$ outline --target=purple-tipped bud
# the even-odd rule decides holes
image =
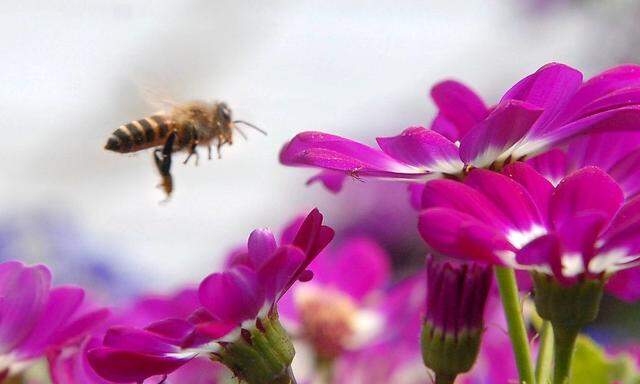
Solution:
[[[430,255],[427,262],[427,302],[426,315],[422,333],[422,348],[424,364],[433,370],[440,382],[452,382],[458,374],[466,372],[471,369],[477,357],[483,329],[484,310],[491,283],[492,267],[475,264],[462,264],[439,260]]]

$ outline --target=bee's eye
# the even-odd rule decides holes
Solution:
[[[226,107],[222,107],[221,110],[222,115],[225,119],[230,120],[231,118],[231,114],[230,110]]]

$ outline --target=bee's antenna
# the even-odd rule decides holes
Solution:
[[[267,134],[267,132],[248,122],[241,120],[237,120],[232,122],[235,124],[243,124],[256,130],[266,136]]]
[[[242,137],[246,140],[248,140],[248,138],[246,134],[236,125],[235,128]]]

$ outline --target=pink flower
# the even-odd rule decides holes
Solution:
[[[186,317],[199,307],[197,289],[184,289],[175,294],[169,295],[146,295],[139,298],[124,308],[113,310],[113,315],[106,321],[104,325],[87,336],[80,342],[50,351],[47,355],[53,384],[108,384],[113,382],[104,379],[96,373],[89,363],[87,352],[102,345],[102,340],[109,325],[125,325],[129,327],[144,327],[150,323],[155,322],[168,318],[179,318]],[[180,383],[184,376],[191,377],[198,375],[200,382],[189,379],[184,381],[206,384],[216,384],[220,371],[220,367],[207,362],[203,365],[201,359],[194,359],[176,371],[167,384]],[[159,382],[164,378],[161,376],[150,379],[150,383]]]
[[[106,309],[90,309],[90,305],[84,302],[84,292],[81,288],[73,286],[65,286],[51,287],[51,272],[43,265],[26,266],[16,261],[0,263],[0,378],[4,378],[18,372],[25,367],[33,360],[41,357],[49,351],[78,340],[99,323],[109,314]]]
[[[424,240],[432,247],[440,252],[456,257],[538,271],[553,276],[563,284],[571,284],[584,278],[596,278],[636,266],[640,249],[640,244],[637,240],[640,228],[640,197],[624,202],[624,192],[617,183],[603,171],[595,167],[582,168],[562,179],[556,187],[526,163],[513,163],[505,168],[503,174],[481,169],[472,170],[463,182],[447,180],[435,180],[427,183],[423,195],[423,210],[420,216],[419,230]]]
[[[357,237],[346,240],[340,247],[327,249],[311,266],[315,278],[309,283],[293,287],[289,294],[285,295],[279,306],[279,312],[286,322],[306,341],[310,343],[318,359],[333,360],[347,351],[360,348],[373,340],[383,330],[386,320],[379,306],[390,279],[390,266],[388,256],[384,250],[369,238]]]
[[[583,83],[581,72],[562,64],[552,63],[544,66],[533,74],[522,79],[506,92],[496,106],[490,108],[470,89],[456,81],[443,81],[432,88],[431,95],[440,111],[429,129],[418,127],[410,127],[397,136],[376,139],[380,150],[341,137],[319,132],[303,132],[294,137],[281,151],[280,160],[285,165],[318,167],[330,171],[322,173],[314,178],[325,182],[333,191],[338,190],[341,184],[335,172],[356,177],[372,177],[408,180],[422,180],[435,174],[456,175],[462,174],[468,166],[483,168],[488,167],[501,168],[504,164],[536,154],[563,143],[575,136],[587,133],[617,131],[637,131],[640,127],[640,66],[626,65],[610,69]]]
[[[271,314],[277,314],[276,306],[279,299],[297,280],[309,280],[313,275],[306,269],[316,256],[331,240],[334,233],[332,229],[322,224],[323,217],[316,208],[306,218],[290,244],[277,245],[274,236],[267,230],[254,230],[249,237],[246,254],[237,254],[233,262],[224,272],[211,274],[202,281],[198,290],[199,301],[202,307],[185,320],[177,318],[160,321],[141,329],[130,327],[113,327],[106,333],[102,347],[93,349],[88,354],[90,364],[102,377],[115,382],[140,382],[151,376],[169,374],[199,355],[218,356],[223,363],[227,364],[222,355],[229,352],[235,342],[246,342],[251,344],[251,331],[265,331],[265,327],[271,327]],[[233,366],[234,373],[242,375],[237,369],[244,368]]]
[[[640,131],[636,132],[611,132],[587,135],[576,138],[565,148],[557,148],[534,157],[527,161],[532,166],[555,185],[564,177],[574,171],[587,166],[595,166],[607,172],[621,187],[627,200],[633,197],[640,192]]]
[[[379,310],[385,318],[392,319],[392,323],[385,327],[384,332],[377,337],[374,343],[370,343],[360,349],[348,352],[336,362],[335,379],[335,384],[374,384],[393,383],[414,384],[429,382],[429,375],[424,365],[420,352],[420,331],[426,298],[425,272],[420,273],[403,280],[386,291]]]

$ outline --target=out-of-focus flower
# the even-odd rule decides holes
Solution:
[[[239,254],[224,272],[211,274],[201,282],[199,289],[199,300],[203,308],[195,312],[187,321],[179,319],[169,319],[152,324],[144,329],[128,327],[114,327],[107,332],[102,347],[91,350],[88,355],[92,367],[103,377],[116,382],[141,381],[148,377],[170,373],[197,356],[201,354],[222,362],[239,378],[253,384],[269,383],[278,377],[288,377],[294,353],[293,346],[278,320],[277,301],[298,280],[306,281],[312,278],[312,273],[306,269],[316,256],[333,238],[333,229],[322,225],[323,217],[317,210],[313,210],[306,218],[291,243],[277,246],[274,236],[267,230],[256,230],[250,235],[246,254]]]
[[[583,83],[581,72],[562,64],[550,63],[521,80],[508,90],[496,106],[489,109],[471,89],[455,81],[443,81],[432,88],[431,95],[440,111],[429,129],[413,126],[397,136],[377,139],[380,150],[340,137],[319,132],[302,132],[295,137],[281,150],[280,161],[285,165],[317,167],[332,171],[315,176],[336,191],[340,184],[335,181],[335,171],[355,177],[368,177],[389,178],[414,181],[440,174],[457,176],[464,173],[468,166],[498,169],[509,163],[539,153],[581,134],[608,131],[631,131],[640,129],[640,66],[626,65],[610,69]]]
[[[96,309],[84,301],[85,293],[81,288],[73,286],[51,286],[51,272],[43,265],[28,266],[16,261],[9,261],[0,264],[0,380],[19,372],[52,349],[59,348],[80,338],[102,321],[108,314],[107,309]]]
[[[492,279],[492,267],[475,264],[461,264],[440,260],[430,256],[427,262],[427,286],[426,315],[422,332],[422,354],[425,365],[434,371],[437,383],[453,383],[458,375],[469,371],[477,358],[484,328],[484,311]]]
[[[279,312],[286,325],[290,325],[296,334],[311,345],[318,363],[330,363],[348,351],[358,349],[371,342],[388,326],[393,326],[380,309],[380,301],[383,297],[390,278],[390,268],[388,254],[371,239],[360,237],[347,240],[339,247],[325,250],[310,268],[315,278],[307,284],[295,285],[279,304]]]
[[[415,384],[429,382],[429,375],[422,361],[420,353],[420,331],[426,295],[425,273],[422,272],[405,280],[391,288],[386,293],[379,309],[385,318],[392,319],[393,323],[386,327],[383,332],[377,337],[375,342],[361,349],[349,352],[336,362],[335,376],[335,384],[381,384],[392,383]]]
[[[81,342],[51,351],[48,356],[51,377],[54,384],[109,384],[114,383],[100,377],[93,369],[88,361],[87,352],[92,349],[100,347],[108,324],[116,324],[139,327],[168,318],[177,318],[186,317],[199,307],[197,289],[184,289],[175,294],[167,295],[146,295],[137,299],[127,306],[121,309],[113,309],[114,313],[104,326],[84,338]],[[197,384],[217,384],[221,375],[221,367],[203,358],[197,358],[190,361],[172,374],[171,378],[167,379],[166,384],[192,383]],[[165,378],[161,376],[144,381],[150,383],[159,383]]]

